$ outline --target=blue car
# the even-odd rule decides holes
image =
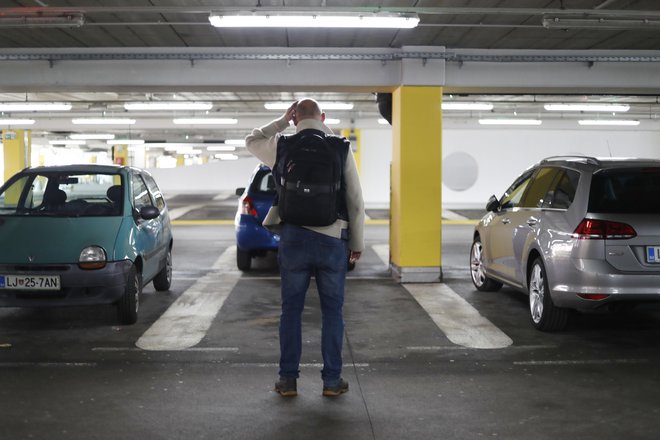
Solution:
[[[62,166],[27,168],[10,178],[0,189],[0,307],[18,307],[113,304],[117,307],[119,322],[131,325],[137,321],[142,287],[151,281],[158,291],[169,290],[172,277],[172,235],[167,207],[162,194],[151,175],[146,171],[131,167],[104,165],[68,165]]]
[[[236,193],[239,197],[237,213],[235,219],[235,226],[237,246],[237,266],[239,270],[244,271],[250,270],[253,257],[265,255],[269,251],[277,251],[279,243],[279,236],[264,227],[262,223],[276,196],[276,186],[270,168],[262,164],[255,169],[249,181],[247,188],[237,188]]]

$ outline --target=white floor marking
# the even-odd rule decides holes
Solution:
[[[558,366],[581,365],[600,365],[623,364],[633,364],[648,363],[649,359],[592,359],[590,360],[543,360],[521,361],[513,362],[514,365],[529,366]]]
[[[217,314],[240,277],[240,273],[236,270],[229,269],[235,267],[236,247],[232,246],[226,249],[213,266],[213,270],[199,279],[176,300],[163,314],[136,342],[136,346],[144,350],[160,351],[185,350],[198,344],[206,334]]]
[[[236,347],[191,347],[184,350],[183,351],[191,352],[238,352],[240,348]],[[143,351],[142,349],[135,347],[93,347],[91,351],[104,352],[110,352]],[[182,350],[177,349],[176,351],[182,351]]]
[[[495,326],[466,301],[445,284],[439,283],[432,284],[407,284],[403,285],[426,311],[436,324],[445,334],[450,341],[463,347],[485,349],[506,348],[514,343],[508,336]],[[373,250],[385,264],[389,264],[389,244],[372,245]]]
[[[279,363],[229,363],[228,366],[239,367],[245,367],[268,368],[275,368],[279,367]],[[369,363],[345,363],[342,368],[346,369],[354,367],[361,368],[365,368],[369,367]],[[298,366],[301,368],[322,368],[324,364],[320,363],[302,363]]]
[[[445,284],[439,283],[431,284],[407,284],[403,285],[426,311],[435,323],[445,334],[449,340],[455,344],[470,348],[489,349],[509,347],[513,342],[509,337],[482,315],[466,301]]]
[[[0,368],[37,367],[44,367],[48,368],[53,367],[73,367],[77,368],[84,367],[96,367],[98,364],[94,362],[29,362],[0,362]]]
[[[198,209],[205,206],[205,204],[192,204],[194,205],[189,205],[169,210],[169,215],[171,220],[175,220],[193,210]]]

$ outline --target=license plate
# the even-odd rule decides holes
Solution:
[[[647,263],[660,263],[660,246],[647,246],[646,249],[646,257]]]
[[[23,290],[60,290],[61,288],[59,275],[0,275],[0,289]]]

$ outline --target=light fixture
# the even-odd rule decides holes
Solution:
[[[49,141],[50,146],[51,145],[85,145],[87,141],[83,140],[61,139],[63,140],[53,140]]]
[[[355,107],[353,103],[337,102],[318,102],[319,106],[323,111],[328,110],[351,110]],[[264,107],[268,110],[287,110],[292,104],[292,102],[265,102]]]
[[[210,146],[206,147],[207,151],[215,151],[232,152],[236,150],[236,147],[232,146]]]
[[[324,122],[327,125],[337,125],[341,123],[341,120],[339,119],[330,118],[326,118]]]
[[[124,118],[74,118],[71,123],[78,125],[78,124],[95,125],[132,125],[136,123],[136,119]]]
[[[110,145],[141,145],[145,143],[145,141],[141,139],[116,139],[112,140],[107,140],[106,143]]]
[[[234,118],[175,118],[172,123],[179,125],[226,125],[237,124],[238,120]]]
[[[640,124],[640,120],[609,120],[604,119],[600,120],[579,120],[578,124],[582,126],[636,126]]]
[[[6,118],[4,119],[0,119],[0,125],[31,125],[35,123],[35,120],[31,119]]]
[[[537,126],[542,124],[542,121],[537,119],[479,119],[479,124],[484,125],[516,125]]]
[[[630,109],[630,105],[626,104],[591,103],[550,103],[544,105],[544,109],[548,111],[583,111],[606,112],[626,112]]]
[[[4,102],[6,103],[0,103],[0,111],[7,112],[22,112],[45,111],[67,111],[71,110],[72,106],[70,103],[58,102],[22,102],[10,103]]]
[[[68,13],[61,15],[6,15],[0,16],[0,28],[42,27],[81,27],[84,23],[84,17],[82,13]]]
[[[414,14],[399,14],[382,12],[376,13],[338,13],[304,12],[303,11],[264,12],[260,11],[252,12],[246,12],[230,15],[223,15],[219,13],[210,13],[209,20],[214,27],[302,27],[325,28],[415,28],[419,22],[419,17]]]
[[[219,153],[221,154],[215,154],[214,157],[221,160],[225,161],[230,160],[238,160],[239,158],[237,155],[233,154],[225,154]]]
[[[223,141],[225,145],[230,145],[240,147],[245,147],[246,145],[245,139],[227,139]]]
[[[550,29],[597,29],[620,30],[657,30],[660,26],[660,21],[656,20],[651,20],[644,18],[625,18],[627,19],[617,18],[613,19],[602,17],[580,18],[544,17],[542,20],[543,27]]]
[[[91,133],[89,134],[70,134],[69,137],[70,139],[89,140],[107,140],[116,138],[114,134],[104,133]]]
[[[146,102],[128,102],[123,105],[126,110],[200,110],[210,110],[214,105],[210,102],[198,102],[176,101],[150,101]]]
[[[441,105],[442,110],[464,110],[489,111],[493,109],[493,103],[471,102],[442,102]]]

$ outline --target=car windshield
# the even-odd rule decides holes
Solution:
[[[50,216],[73,217],[102,216],[117,216],[122,214],[122,180],[120,174],[74,173],[45,172],[43,173],[27,173],[11,180],[0,188],[0,216]]]
[[[660,214],[660,167],[652,167],[650,168],[638,168],[608,169],[594,174],[590,190],[589,207],[589,212],[600,213],[651,214]]]

